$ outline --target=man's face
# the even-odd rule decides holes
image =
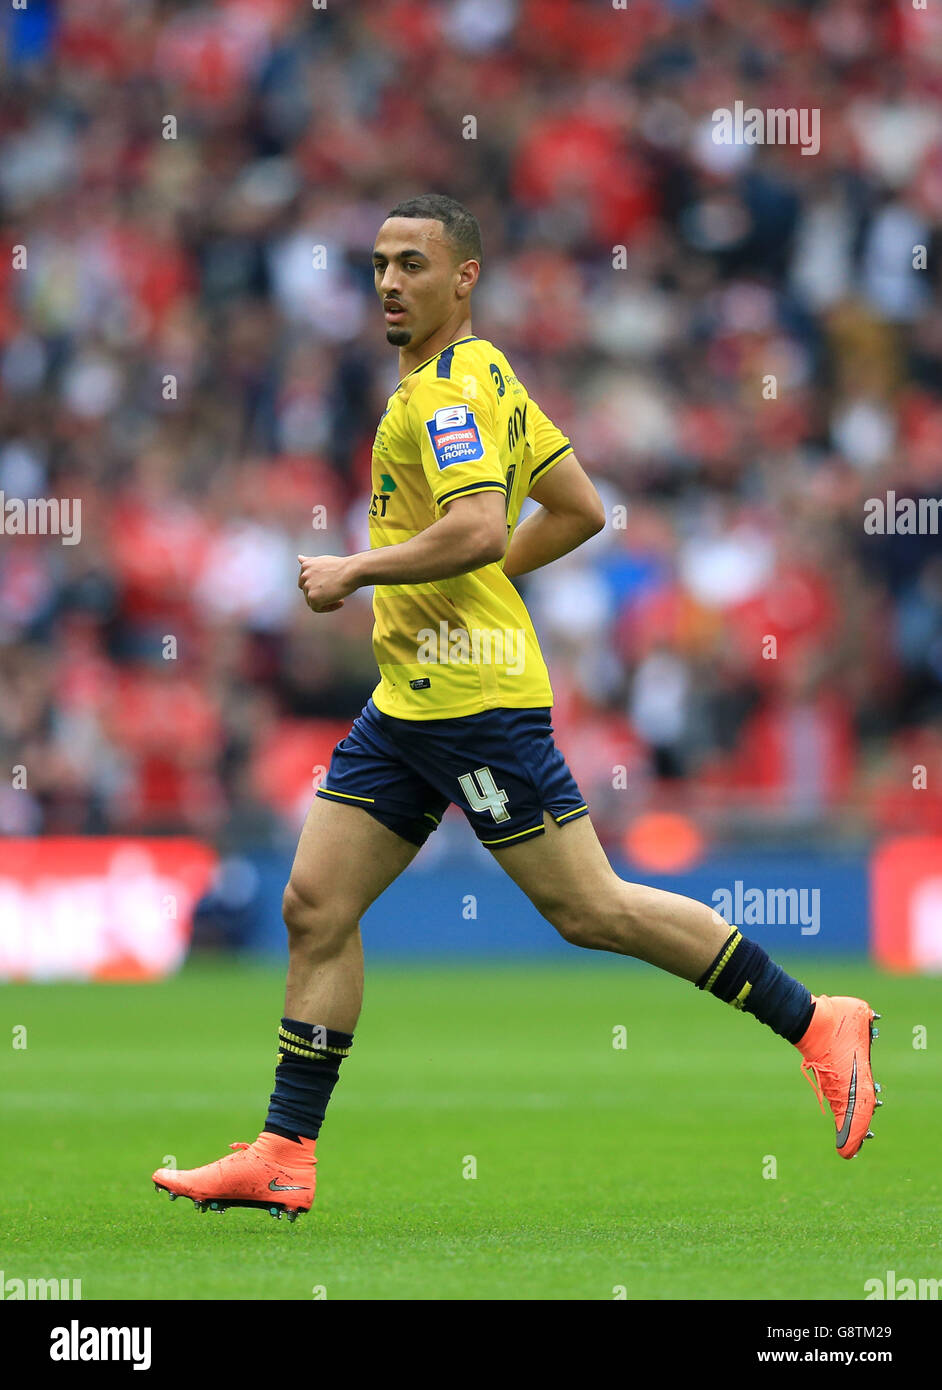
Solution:
[[[438,220],[395,217],[386,220],[379,230],[373,251],[374,281],[385,314],[387,342],[396,346],[419,345],[434,333],[453,313],[459,302],[467,297],[477,277],[477,261],[458,262],[455,248],[447,237],[442,223]]]

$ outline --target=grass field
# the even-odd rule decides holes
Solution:
[[[887,977],[860,963],[802,964],[800,973],[817,992],[864,994],[883,1015],[873,1063],[887,1102],[874,1121],[876,1136],[851,1163],[835,1156],[833,1122],[821,1115],[795,1051],[755,1021],[646,966],[574,952],[571,965],[368,966],[366,1006],[319,1144],[319,1187],[313,1211],[293,1225],[254,1211],[198,1214],[190,1203],[155,1194],[148,1175],[171,1155],[184,1168],[228,1153],[229,1141],[255,1138],[266,1112],[282,998],[281,971],[199,961],[169,982],[153,986],[16,986],[2,989],[5,1036],[25,1024],[28,1047],[0,1053],[5,1167],[0,1214],[0,1267],[8,1278],[81,1278],[83,1299],[310,1299],[319,1285],[329,1299],[610,1300],[621,1285],[630,1299],[862,1299],[869,1277],[942,1278],[942,1011],[937,980]],[[927,1026],[927,1048],[913,1049],[913,1028]],[[626,1048],[611,1045],[618,1025],[627,1028]]]

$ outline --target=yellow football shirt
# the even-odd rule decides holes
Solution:
[[[528,395],[503,353],[487,340],[471,336],[453,343],[408,374],[390,397],[377,430],[372,453],[371,549],[404,542],[439,520],[451,499],[481,491],[497,491],[505,496],[508,545],[524,500],[535,481],[573,450],[571,444]],[[513,583],[503,574],[503,559],[461,576],[420,584],[375,586],[373,647],[381,678],[372,696],[378,709],[391,716],[413,720],[460,717],[499,707],[530,708],[551,706],[554,696],[529,614]]]

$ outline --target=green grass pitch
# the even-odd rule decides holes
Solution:
[[[182,1168],[223,1156],[230,1141],[253,1139],[261,1127],[271,1083],[282,991],[281,970],[198,960],[169,982],[151,986],[9,986],[2,989],[7,1042],[0,1054],[5,1178],[0,1206],[0,1266],[6,1278],[81,1278],[83,1299],[313,1299],[418,1300],[611,1300],[621,1288],[628,1299],[863,1299],[869,1277],[942,1278],[942,1021],[938,981],[887,976],[860,962],[783,962],[818,992],[863,994],[883,1016],[872,1056],[886,1103],[874,1116],[875,1137],[851,1163],[836,1157],[831,1116],[822,1117],[795,1050],[754,1020],[653,969],[612,957],[575,952],[565,964],[368,964],[364,1012],[320,1137],[318,1191],[313,1210],[292,1225],[256,1210],[198,1214],[190,1203],[154,1193],[149,1174],[171,1154]],[[26,1049],[10,1045],[18,1026],[26,1026]]]

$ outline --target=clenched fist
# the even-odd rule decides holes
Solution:
[[[344,599],[359,586],[353,563],[355,557],[320,556],[311,557],[297,555],[301,567],[298,583],[310,608],[315,612],[322,613],[334,611],[343,606]]]

